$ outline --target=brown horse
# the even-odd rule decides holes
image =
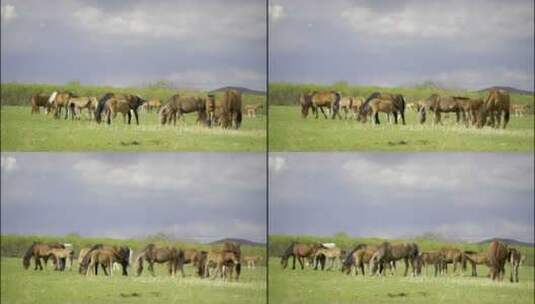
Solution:
[[[452,248],[444,248],[440,249],[441,254],[442,252],[443,258],[443,269],[442,269],[444,273],[447,273],[447,268],[449,263],[453,263],[453,273],[457,272],[457,265],[462,266],[463,264],[463,253],[460,249]]]
[[[503,113],[503,129],[505,129],[508,122],[510,118],[510,109],[511,105],[509,93],[505,90],[493,89],[489,91],[488,96],[484,99],[483,104],[479,113],[478,124],[476,125],[480,128],[486,125],[489,125],[494,128],[500,128],[502,115]]]
[[[87,97],[71,97],[68,102],[68,107],[71,113],[71,117],[74,121],[75,118],[79,119],[83,109],[88,109],[89,120],[92,118],[93,111],[94,111],[98,102],[97,98],[92,96]]]
[[[341,110],[344,114],[344,119],[348,119],[347,118],[348,113],[352,110],[352,106],[354,99],[354,98],[349,96],[345,96],[341,98],[340,103],[340,112]]]
[[[462,108],[462,109],[464,113],[465,122],[466,126],[470,125],[470,124],[475,126],[477,123],[477,117],[480,110],[483,104],[483,100],[479,98],[475,99],[466,98],[462,97],[453,97],[456,98]]]
[[[530,108],[529,104],[512,104],[511,107],[512,111],[516,117],[520,117],[524,116],[528,114],[530,110]]]
[[[181,271],[182,277],[185,277],[184,268],[183,270],[184,260],[184,251],[173,247],[157,247],[153,244],[148,244],[143,250],[136,259],[137,271],[137,276],[141,275],[143,268],[143,261],[145,261],[149,264],[148,269],[153,276],[155,276],[154,269],[154,264],[156,263],[160,264],[167,263],[168,265],[168,271],[171,276],[175,276],[178,269]]]
[[[51,106],[48,101],[51,95],[43,93],[39,93],[41,94],[35,94],[31,96],[29,100],[31,107],[31,114],[38,113],[39,113],[39,108],[42,107],[45,109],[45,113],[49,114],[48,113],[51,107]]]
[[[286,249],[281,259],[281,264],[284,270],[286,269],[288,264],[288,259],[293,256],[293,265],[292,269],[295,270],[295,263],[297,258],[302,270],[304,269],[305,259],[309,257],[313,257],[316,250],[320,248],[321,244],[317,243],[311,244],[301,244],[296,242],[292,242],[290,246]]]
[[[82,255],[84,252],[81,251],[79,257],[79,273],[87,275],[87,272],[90,268],[93,272],[93,266],[95,275],[99,274],[98,273],[98,266],[101,265],[104,272],[107,276],[107,269],[112,270],[112,269],[107,267],[107,256],[110,251],[113,255],[111,263],[116,262],[122,266],[122,276],[128,276],[127,269],[130,265],[130,261],[132,254],[132,250],[127,246],[105,246],[102,244],[98,244],[93,246]],[[103,264],[98,261],[101,260],[101,256],[92,253],[96,251],[103,251],[102,256]],[[92,256],[95,256],[95,259],[93,263],[91,263]]]
[[[41,263],[41,258],[43,259],[46,265],[49,258],[51,257],[55,259],[50,250],[54,248],[59,249],[65,249],[64,245],[59,243],[45,244],[38,242],[34,242],[26,251],[23,257],[23,265],[24,269],[28,269],[30,265],[31,258],[34,258],[35,266],[34,270],[43,270],[43,267]]]
[[[245,256],[243,259],[246,264],[248,269],[255,269],[257,264],[258,264],[262,257],[254,255],[252,256]]]
[[[216,119],[218,119],[220,123],[222,128],[230,128],[234,126],[235,129],[239,129],[241,124],[242,118],[242,98],[240,92],[236,90],[226,90],[219,104],[220,109],[218,115],[216,115]]]
[[[244,106],[244,110],[246,114],[249,118],[256,118],[257,113],[262,109],[263,109],[263,105],[261,104],[256,104],[252,105],[246,105]]]
[[[420,117],[420,122],[421,124],[425,123],[426,119],[426,112],[434,112],[434,124],[441,124],[441,113],[450,113],[452,112],[456,114],[456,122],[459,123],[462,117],[465,122],[465,112],[460,102],[461,98],[452,96],[441,96],[437,94],[432,94],[426,101],[424,105],[420,109],[419,113]]]
[[[364,103],[365,99],[362,97],[358,97],[358,96],[356,97],[352,97],[352,102],[351,107],[350,109],[352,114],[355,119],[357,118],[361,108]]]
[[[160,100],[158,99],[150,99],[145,103],[143,104],[142,108],[147,112],[152,112],[152,110],[156,110],[158,112],[162,106],[162,104]]]
[[[510,282],[519,282],[519,276],[518,271],[522,260],[522,256],[520,252],[520,251],[515,248],[509,248],[509,258],[508,260],[511,264],[511,271]]]
[[[488,254],[484,252],[466,251],[464,251],[463,256],[463,268],[465,268],[468,261],[471,265],[471,275],[475,277],[477,277],[477,265],[485,265],[490,267],[488,256]]]
[[[370,245],[363,244],[359,244],[352,249],[346,256],[345,260],[342,264],[342,268],[341,271],[347,273],[345,274],[350,274],[353,268],[355,269],[355,275],[358,275],[358,270],[360,269],[362,275],[365,275],[365,266],[367,266],[378,247]]]
[[[319,118],[319,113],[318,109],[320,110],[326,119],[328,118],[324,111],[324,107],[330,109],[332,119],[335,119],[337,115],[341,120],[341,117],[339,113],[340,107],[341,94],[339,92],[331,91],[314,91],[310,96],[310,108],[311,106],[316,116],[316,119]]]
[[[65,119],[69,118],[68,117],[68,110],[69,112],[68,102],[72,97],[76,97],[77,96],[72,93],[67,91],[63,91],[59,92],[53,92],[50,98],[49,99],[50,106],[54,109],[54,118],[58,119],[60,118],[62,109],[65,109]]]
[[[203,273],[202,277],[209,278],[210,276],[210,269],[216,268],[214,274],[213,272],[212,280],[219,276],[225,280],[228,279],[232,280],[232,275],[235,267],[240,264],[240,260],[238,256],[235,252],[222,250],[212,250],[206,253],[201,256],[201,260],[198,267],[199,267],[198,274]],[[236,280],[240,279],[239,278],[239,274],[236,275]]]
[[[328,248],[322,246],[317,250],[315,251],[314,256],[316,262],[314,270],[318,270],[318,264],[322,265],[321,266],[321,270],[324,270],[326,261],[330,261],[330,265],[327,270],[336,269],[339,261],[342,254],[342,250],[338,247]]]
[[[505,273],[505,264],[509,257],[509,251],[508,247],[504,244],[495,240],[490,243],[488,253],[488,257],[490,268],[490,276],[492,280],[502,280]]]
[[[48,253],[49,255],[53,257],[53,261],[55,261],[55,270],[62,271],[64,271],[67,265],[67,262],[69,262],[71,267],[73,262],[74,256],[74,251],[70,248],[51,248]]]
[[[420,268],[425,267],[427,274],[427,266],[431,264],[434,268],[434,276],[438,276],[437,275],[442,273],[444,261],[444,255],[439,251],[431,251],[429,252],[421,252],[419,256],[418,255],[417,269],[417,273],[420,274],[422,269]]]
[[[375,274],[378,269],[379,273],[383,272],[385,266],[389,266],[391,262],[395,262],[399,260],[403,260],[405,265],[404,276],[407,276],[408,272],[409,264],[410,263],[412,270],[412,275],[415,276],[416,274],[416,264],[417,258],[419,254],[419,248],[417,244],[413,243],[407,243],[403,244],[393,245],[387,242],[382,243],[369,261],[370,265],[371,273]]]
[[[311,96],[312,98],[312,93],[308,92],[304,93],[303,93],[298,96],[298,102],[301,107],[301,114],[302,118],[307,118],[310,109],[312,108],[313,114],[315,114],[315,108],[312,107],[312,101]]]
[[[184,114],[188,113],[197,112],[198,117],[197,121],[207,124],[207,103],[209,98],[198,97],[194,96],[181,96],[178,94],[171,96],[166,105],[161,108],[159,112],[159,117],[161,125],[170,124],[172,120],[174,125],[176,125],[176,120],[182,118]]]
[[[366,122],[366,117],[370,114],[374,119],[374,124],[380,124],[379,117],[379,112],[384,112],[388,114],[393,114],[395,124],[397,124],[398,117],[398,113],[402,120],[402,124],[405,125],[405,110],[406,102],[404,97],[400,94],[390,94],[386,93],[374,92],[366,99],[360,108],[359,115],[356,120]]]
[[[95,112],[95,120],[100,124],[102,120],[102,115],[105,113],[107,117],[107,124],[111,124],[111,117],[115,118],[118,113],[122,113],[123,117],[128,116],[128,124],[132,123],[131,122],[131,111],[134,115],[136,120],[136,124],[139,125],[138,108],[143,105],[146,101],[140,97],[135,95],[125,94],[106,93],[98,102]]]

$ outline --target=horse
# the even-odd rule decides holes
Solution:
[[[364,269],[377,249],[377,246],[372,246],[364,244],[359,244],[352,249],[346,256],[344,261],[343,261],[341,270],[343,273],[350,274],[352,269],[355,268],[355,275],[358,275],[358,269],[361,269],[362,276],[366,274]]]
[[[490,276],[493,281],[497,280],[501,281],[505,273],[505,264],[510,256],[508,247],[504,244],[495,240],[494,240],[489,244],[488,257],[490,269]]]
[[[76,118],[80,119],[80,116],[83,109],[88,109],[89,120],[90,119],[92,118],[92,114],[95,109],[98,102],[97,98],[93,96],[89,96],[85,97],[73,97],[69,99],[68,104],[68,108],[70,109],[72,121]]]
[[[473,99],[467,98],[457,97],[453,97],[456,98],[463,110],[465,117],[464,116],[466,126],[470,125],[470,124],[475,126],[477,123],[477,117],[480,110],[483,104],[483,100],[480,98]]]
[[[263,105],[261,104],[256,104],[252,105],[246,105],[244,106],[244,110],[246,114],[249,118],[256,118],[257,113],[262,109],[263,109]]]
[[[511,107],[512,112],[513,112],[515,117],[520,117],[524,116],[528,114],[530,109],[529,104],[512,104]]]
[[[288,260],[290,256],[293,257],[293,265],[292,269],[295,270],[295,263],[297,258],[302,270],[304,269],[305,258],[313,257],[316,250],[322,246],[318,243],[312,244],[313,245],[307,244],[301,244],[296,242],[292,242],[290,246],[286,249],[281,259],[281,264],[284,270],[286,269],[288,264]]]
[[[98,102],[95,112],[95,120],[100,124],[102,120],[102,116],[106,111],[107,121],[107,125],[111,124],[111,117],[115,118],[118,112],[123,113],[123,117],[128,116],[128,124],[132,123],[131,122],[131,111],[134,115],[136,120],[136,124],[139,125],[138,108],[143,105],[146,101],[140,97],[135,95],[126,94],[106,93]]]
[[[112,270],[111,265],[115,262],[119,263],[122,267],[122,276],[128,276],[127,269],[130,264],[132,253],[132,249],[127,246],[105,246],[102,244],[98,244],[93,246],[87,250],[81,250],[78,258],[79,262],[79,273],[87,275],[88,269],[92,269],[94,266],[94,272],[96,276],[98,273],[98,265],[101,265],[104,272],[107,276],[107,269]],[[108,268],[107,260],[108,252],[111,252],[113,256],[111,261],[110,268]],[[92,254],[96,251],[102,251],[102,256],[96,254]],[[91,264],[91,258],[94,256],[96,260]],[[103,262],[98,261],[102,258]]]
[[[360,97],[356,96],[358,97],[352,97],[352,103],[350,109],[354,118],[356,119],[361,108],[365,101],[363,97]]]
[[[210,276],[210,269],[215,267],[215,271],[213,274],[212,279],[216,279],[218,275],[224,279],[224,280],[228,279],[232,280],[232,276],[235,266],[237,271],[238,271],[237,265],[240,265],[240,259],[238,254],[234,252],[230,251],[220,250],[212,250],[202,255],[201,260],[198,267],[199,267],[198,274],[203,273],[202,277],[209,278]],[[238,273],[236,276],[236,281],[240,278]]]
[[[170,124],[172,120],[174,125],[176,125],[177,115],[179,120],[186,113],[197,112],[198,116],[197,122],[198,120],[208,125],[206,107],[207,102],[207,98],[198,97],[192,96],[181,96],[178,94],[174,94],[176,95],[171,96],[166,105],[161,108],[159,112],[159,118],[161,125]]]
[[[433,265],[434,267],[434,276],[436,277],[437,275],[442,273],[444,261],[444,255],[439,251],[431,251],[429,252],[421,252],[418,256],[417,261],[417,273],[420,274],[421,272],[421,268],[423,265],[426,269],[426,275],[427,273],[427,266],[429,265]]]
[[[64,91],[60,92],[53,92],[48,101],[50,106],[50,107],[54,109],[54,118],[59,119],[63,108],[65,109],[65,119],[69,118],[68,117],[68,102],[72,97],[76,97],[77,96],[72,93],[67,91]]]
[[[417,244],[413,243],[408,243],[393,245],[387,242],[383,242],[377,249],[370,260],[369,264],[370,264],[371,273],[375,274],[378,269],[380,274],[386,265],[388,267],[391,262],[395,262],[402,259],[405,265],[404,276],[408,275],[409,261],[412,268],[412,275],[415,276],[416,274],[416,260],[419,253],[419,248]]]
[[[255,256],[245,256],[243,259],[246,264],[248,269],[254,269],[256,268],[256,264],[259,262],[261,258],[259,256],[253,255]]]
[[[150,99],[145,103],[144,103],[142,107],[145,111],[149,113],[150,111],[151,113],[154,108],[158,113],[162,105],[162,104],[160,100],[158,99]]]
[[[310,96],[310,106],[315,114],[317,120],[319,114],[318,109],[320,110],[326,119],[328,118],[323,109],[325,107],[330,108],[332,115],[332,119],[335,119],[337,115],[341,119],[339,112],[340,106],[341,95],[339,92],[331,91],[313,91]]]
[[[425,123],[426,119],[426,112],[430,111],[434,113],[434,124],[441,124],[441,113],[449,113],[454,112],[456,115],[456,122],[459,123],[462,115],[463,121],[465,121],[465,113],[460,101],[463,98],[451,96],[441,96],[437,94],[432,94],[425,102],[425,104],[421,107],[419,112],[420,118],[420,124]]]
[[[52,248],[47,252],[50,256],[54,256],[53,260],[55,261],[55,270],[62,271],[64,271],[67,265],[69,265],[72,267],[73,260],[74,256],[74,251],[70,248]],[[67,264],[67,261],[69,261],[69,264]]]
[[[464,251],[463,254],[463,269],[466,268],[466,265],[468,261],[471,265],[471,274],[473,277],[477,277],[477,265],[483,265],[490,266],[489,263],[488,254],[486,253],[481,253],[473,251]]]
[[[303,118],[307,118],[310,108],[312,108],[313,114],[316,114],[316,110],[312,105],[312,101],[311,96],[312,98],[312,93],[308,92],[304,93],[303,93],[298,96],[298,103],[300,104],[301,108],[301,117]]]
[[[51,254],[50,250],[54,248],[61,249],[65,249],[65,245],[58,243],[45,244],[38,242],[33,242],[31,246],[28,248],[23,256],[23,268],[28,269],[30,265],[31,259],[34,258],[35,266],[34,270],[44,270],[40,260],[43,259],[46,265],[49,258],[51,257],[54,259],[56,258]]]
[[[318,264],[321,264],[321,270],[324,270],[326,261],[330,261],[330,265],[327,270],[330,270],[334,268],[336,271],[337,265],[336,266],[338,260],[339,262],[340,257],[342,254],[341,249],[337,247],[327,247],[322,244],[322,245],[314,254],[315,259],[316,261],[314,270],[318,270]]]
[[[153,244],[148,244],[143,250],[136,259],[135,263],[137,266],[137,276],[141,275],[143,268],[143,260],[147,261],[149,265],[148,269],[153,276],[155,276],[154,269],[154,263],[162,264],[167,262],[168,266],[168,271],[170,275],[174,277],[176,274],[177,270],[181,270],[182,277],[185,277],[184,268],[183,270],[184,260],[184,251],[173,247],[157,247]]]
[[[460,249],[452,248],[443,248],[439,250],[442,253],[443,257],[443,269],[442,269],[444,273],[447,273],[447,268],[449,263],[453,263],[453,273],[457,272],[457,265],[463,266],[462,265],[463,257],[463,253]]]
[[[226,90],[220,102],[220,113],[218,113],[217,117],[220,121],[221,127],[226,128],[231,128],[233,125],[235,129],[239,129],[241,124],[242,118],[242,114],[241,110],[242,104],[242,98],[240,92],[236,90]]]
[[[406,102],[404,97],[400,94],[391,94],[385,93],[375,92],[368,96],[360,108],[359,115],[357,118],[358,121],[366,122],[367,115],[371,114],[374,118],[375,124],[380,124],[379,117],[379,112],[384,112],[388,114],[392,113],[394,116],[394,121],[397,125],[398,116],[398,112],[401,117],[403,126],[406,124],[405,119],[405,108]]]
[[[486,98],[484,99],[483,104],[479,112],[478,124],[477,125],[479,129],[487,125],[487,119],[489,119],[488,125],[494,128],[500,128],[502,115],[503,112],[503,129],[505,129],[508,122],[510,118],[510,110],[511,106],[510,97],[508,92],[504,90],[493,89],[489,91],[489,92]]]
[[[518,271],[522,260],[522,256],[519,250],[515,248],[509,248],[509,257],[508,262],[512,263],[511,264],[511,271],[510,282],[519,282],[519,276]]]
[[[50,95],[44,93],[40,93],[38,94],[30,95],[29,102],[31,106],[31,114],[40,113],[39,108],[42,107],[45,109],[45,113],[49,114],[48,113],[49,111],[51,106],[48,101],[50,97]]]
[[[341,98],[340,103],[340,110],[343,111],[344,115],[344,119],[347,119],[347,113],[351,111],[353,102],[354,101],[353,97],[345,96]]]

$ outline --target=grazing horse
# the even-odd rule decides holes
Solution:
[[[493,89],[489,91],[488,96],[484,99],[483,104],[480,110],[477,125],[479,128],[483,127],[487,124],[494,128],[500,128],[501,122],[502,112],[503,114],[503,129],[505,129],[508,122],[510,118],[510,109],[511,105],[509,93],[504,90]],[[487,118],[489,120],[487,123]]]
[[[471,265],[471,275],[475,277],[477,277],[477,265],[484,265],[489,266],[489,262],[488,255],[487,253],[480,253],[473,251],[464,251],[463,254],[463,269],[466,268],[466,265],[468,261]]]
[[[69,118],[68,117],[68,102],[72,97],[76,97],[77,96],[72,93],[67,91],[64,91],[60,92],[53,92],[48,101],[50,105],[54,110],[54,118],[59,119],[63,108],[65,109],[65,119]]]
[[[337,262],[339,261],[342,254],[341,249],[337,247],[334,247],[328,248],[322,245],[314,254],[314,256],[316,261],[314,270],[318,270],[318,264],[321,264],[321,270],[324,270],[326,261],[330,261],[330,266],[328,267],[328,271],[334,268],[336,270],[337,266]]]
[[[51,248],[48,252],[49,256],[53,256],[53,260],[55,261],[55,270],[62,271],[64,271],[67,265],[67,261],[68,261],[70,266],[72,266],[73,261],[74,257],[74,251],[70,248]]]
[[[352,106],[354,99],[353,97],[345,96],[341,98],[340,103],[340,110],[343,111],[344,115],[344,119],[347,119],[347,115],[349,111],[350,112],[352,108]]]
[[[492,280],[502,280],[505,273],[505,264],[510,256],[508,247],[504,244],[495,240],[490,243],[488,253],[488,257],[490,268],[490,276]]]
[[[256,104],[252,105],[246,105],[244,106],[244,110],[246,114],[249,118],[256,118],[257,113],[262,109],[263,109],[263,105],[261,104]]]
[[[288,260],[290,256],[293,257],[293,265],[292,269],[295,270],[295,263],[297,258],[302,270],[304,269],[305,258],[313,257],[316,250],[322,246],[318,243],[312,244],[313,245],[307,244],[301,244],[296,242],[292,242],[290,246],[286,250],[281,258],[281,264],[284,270],[286,269],[288,264]]]
[[[184,260],[184,251],[173,247],[157,247],[153,244],[148,244],[143,250],[136,259],[135,263],[137,266],[137,276],[141,275],[143,268],[143,260],[147,261],[149,265],[148,269],[153,276],[155,276],[154,269],[154,263],[162,264],[167,262],[168,266],[168,271],[171,276],[175,276],[178,269],[181,271],[182,277],[185,277],[184,268],[183,270]]]
[[[41,94],[35,94],[31,96],[29,100],[31,107],[31,114],[38,113],[39,113],[39,108],[41,107],[45,108],[45,113],[49,114],[48,113],[48,110],[49,112],[51,106],[48,102],[50,95],[43,93],[39,93]]]
[[[430,252],[421,252],[418,257],[417,260],[417,273],[420,274],[422,266],[424,266],[426,270],[426,275],[427,273],[427,266],[429,265],[433,265],[435,271],[434,272],[434,276],[438,276],[437,275],[442,273],[444,261],[444,255],[439,251],[432,251]]]
[[[256,264],[262,259],[258,256],[254,255],[255,256],[245,256],[243,259],[247,266],[247,268],[251,269],[255,269],[256,268]]]
[[[162,106],[162,104],[160,100],[158,99],[150,99],[145,103],[143,104],[142,108],[147,112],[152,112],[153,109],[157,111],[158,112]]]
[[[133,112],[136,120],[136,124],[139,125],[138,108],[144,104],[145,100],[140,97],[135,95],[125,94],[106,93],[98,102],[95,112],[95,120],[100,124],[102,120],[102,114],[106,113],[107,119],[107,125],[111,124],[111,117],[115,118],[118,112],[123,113],[123,117],[128,116],[128,124],[132,123],[131,122],[131,112]]]
[[[107,267],[107,259],[106,257],[110,251],[113,255],[110,266],[115,262],[119,263],[122,267],[122,276],[128,276],[127,269],[130,264],[132,254],[132,250],[127,246],[105,246],[101,244],[97,244],[86,250],[81,250],[78,258],[79,262],[79,274],[87,274],[88,269],[94,267],[94,272],[96,276],[98,273],[98,265],[101,265],[104,271],[105,275],[107,275],[107,269],[112,270],[112,269]],[[100,263],[101,256],[92,253],[96,251],[103,251],[102,258],[104,262]],[[91,258],[95,255],[95,259],[93,264]]]
[[[161,108],[159,112],[159,117],[161,125],[170,124],[172,120],[174,125],[176,125],[177,115],[179,120],[183,117],[183,114],[188,113],[197,112],[198,116],[197,121],[207,124],[207,114],[206,110],[207,98],[191,96],[181,96],[178,94],[171,96],[166,105]]]
[[[369,262],[372,275],[375,274],[379,269],[379,273],[383,272],[385,266],[390,266],[391,262],[395,262],[402,259],[404,261],[405,267],[404,276],[408,275],[409,261],[412,269],[412,275],[415,276],[416,274],[416,263],[419,252],[418,244],[412,243],[408,243],[396,245],[392,245],[387,242],[385,242],[379,246],[377,250],[373,255]],[[391,271],[392,275],[394,273]]]
[[[89,120],[90,119],[92,119],[92,114],[95,109],[98,102],[97,98],[92,96],[88,96],[90,97],[73,97],[69,99],[68,103],[68,107],[70,110],[71,114],[71,118],[74,120],[75,117],[79,119],[80,119],[80,116],[83,109],[88,109]]]
[[[450,248],[443,248],[439,250],[442,253],[443,257],[443,269],[442,269],[444,273],[447,273],[447,268],[449,263],[453,263],[453,273],[457,272],[457,265],[463,266],[462,265],[463,257],[463,253],[460,249]]]
[[[361,108],[364,103],[365,99],[363,97],[355,96],[357,97],[352,97],[352,102],[350,110],[351,110],[353,117],[354,118],[356,119],[357,118]]]
[[[30,265],[31,258],[34,258],[35,266],[34,270],[44,270],[40,260],[43,259],[46,265],[49,258],[51,257],[54,259],[56,258],[51,254],[50,250],[54,248],[59,249],[65,249],[64,245],[59,243],[45,244],[38,242],[33,242],[31,246],[27,249],[23,257],[23,268],[28,269]]]
[[[510,282],[519,282],[519,276],[518,271],[522,260],[522,256],[520,252],[520,251],[515,248],[509,248],[509,258],[508,260],[511,264],[511,271]]]
[[[220,121],[221,127],[226,128],[230,128],[234,126],[235,129],[239,129],[241,124],[242,118],[242,98],[240,92],[236,90],[226,90],[219,104],[220,110],[216,118]]]
[[[359,115],[357,118],[358,121],[366,122],[366,116],[371,115],[374,119],[375,124],[380,124],[379,117],[379,112],[384,112],[388,114],[392,113],[394,117],[395,124],[397,124],[398,116],[398,112],[401,117],[403,126],[406,124],[405,119],[405,110],[406,102],[404,97],[400,94],[391,94],[385,93],[375,92],[368,96],[367,98],[361,106],[359,111]]]
[[[331,110],[332,115],[332,119],[335,119],[337,115],[341,119],[339,112],[340,106],[341,95],[339,92],[331,91],[323,91],[319,92],[314,90],[310,96],[310,106],[315,114],[317,120],[319,114],[318,109],[320,110],[326,119],[328,118],[323,109],[325,107]]]
[[[310,108],[312,108],[313,114],[316,114],[315,109],[312,105],[312,93],[306,92],[307,93],[303,93],[298,96],[298,101],[301,107],[301,114],[302,118],[307,118]]]
[[[371,258],[377,249],[377,246],[372,246],[364,244],[359,244],[352,249],[346,256],[344,262],[342,263],[342,267],[341,271],[347,273],[345,274],[350,274],[353,268],[355,269],[355,275],[358,275],[358,269],[362,269],[361,270],[362,275],[366,275],[364,269],[366,264],[367,266]]]
[[[434,113],[434,124],[441,124],[441,113],[447,113],[454,112],[456,115],[456,122],[459,123],[462,115],[463,121],[465,121],[465,112],[461,104],[460,100],[465,98],[456,97],[452,96],[441,96],[437,94],[432,94],[425,102],[425,104],[421,107],[419,112],[421,124],[425,123],[426,119],[426,114],[429,110]]]
[[[527,115],[529,112],[530,108],[529,104],[512,104],[511,107],[512,111],[516,117],[521,117]]]
[[[237,271],[238,270],[236,266],[240,264],[240,259],[237,253],[231,251],[219,250],[212,250],[204,254],[203,255],[198,267],[199,267],[198,273],[203,274],[202,277],[209,278],[210,276],[210,269],[215,267],[215,271],[213,274],[212,279],[218,278],[218,275],[224,279],[224,280],[228,279],[232,280],[232,276],[235,266]],[[239,279],[239,274],[237,274],[236,281]]]
[[[475,99],[471,99],[462,97],[453,97],[456,98],[462,108],[465,118],[464,116],[466,126],[470,125],[470,124],[475,126],[477,123],[477,117],[480,110],[483,104],[483,100],[479,98]]]

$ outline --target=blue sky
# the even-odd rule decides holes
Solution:
[[[265,1],[253,0],[210,1],[176,0],[89,1],[79,0],[25,1],[8,0],[2,1],[1,26],[1,70],[3,82],[65,83],[74,79],[86,84],[126,86],[131,85],[142,85],[161,80],[172,81],[177,87],[211,89],[225,85],[236,85],[265,90],[266,75],[266,16]]]
[[[359,0],[308,1],[302,0],[272,0],[270,4],[269,78],[273,82],[322,83],[327,84],[339,81],[346,81],[351,84],[393,86],[418,84],[430,80],[446,87],[479,89],[494,85],[505,85],[533,91],[534,75],[534,29],[533,0],[502,1],[498,0],[452,1],[403,0],[397,1]]]
[[[503,153],[273,153],[270,157],[270,234],[302,234],[330,236],[342,231],[351,236],[397,238],[418,236],[426,232],[437,233],[446,238],[468,241],[478,241],[493,237],[501,237],[533,242],[534,221],[533,154]]]
[[[162,232],[181,238],[205,242],[228,237],[244,238],[264,242],[266,233],[265,172],[265,155],[249,153],[2,153],[1,229],[2,233],[63,235],[69,233],[78,233],[85,236],[139,237]]]

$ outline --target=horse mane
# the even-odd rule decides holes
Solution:
[[[83,258],[80,264],[86,266],[89,264],[90,253],[98,249],[102,249],[103,248],[103,244],[95,244],[97,245],[93,245],[87,252]]]
[[[366,98],[366,99],[362,105],[362,109],[367,110],[369,105],[369,102],[373,99],[378,97],[381,93],[379,92],[374,92]]]
[[[367,247],[367,244],[362,244],[359,244],[352,249],[346,256],[345,261],[344,259],[343,265],[348,266],[353,264],[354,263],[354,259],[353,255],[356,251]]]
[[[296,243],[295,241],[292,241],[290,245],[285,251],[282,257],[282,259],[288,259],[288,257],[290,257],[293,253],[293,249]]]

